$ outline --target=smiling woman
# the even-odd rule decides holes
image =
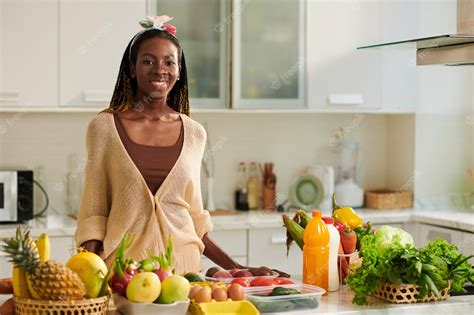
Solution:
[[[170,234],[174,245],[174,266],[177,273],[201,271],[200,254],[205,255],[223,268],[230,269],[243,267],[234,261],[207,236],[212,227],[209,212],[203,208],[200,184],[200,168],[206,141],[206,134],[203,127],[189,117],[189,103],[186,64],[179,40],[175,36],[176,29],[167,23],[171,17],[150,17],[140,23],[146,28],[135,35],[127,47],[123,56],[116,85],[109,108],[98,114],[89,124],[87,135],[88,162],[86,168],[84,192],[78,217],[78,226],[75,234],[76,242],[88,250],[98,253],[110,265],[120,241],[126,232],[134,236],[127,256],[136,260],[146,258],[148,249],[155,253],[164,253]]]

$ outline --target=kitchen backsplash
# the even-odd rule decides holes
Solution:
[[[277,190],[280,201],[287,196],[289,187],[296,176],[303,173],[306,167],[315,164],[327,164],[335,166],[337,156],[331,149],[337,129],[344,128],[344,137],[360,141],[360,152],[358,174],[358,180],[364,188],[379,188],[386,187],[397,189],[408,182],[407,188],[413,187],[409,181],[413,173],[414,139],[414,115],[313,114],[302,114],[298,113],[286,114],[247,114],[197,113],[191,116],[201,123],[206,123],[210,138],[215,164],[214,196],[216,208],[233,208],[233,194],[237,181],[238,161],[274,162],[277,179]],[[72,155],[77,155],[77,170],[72,170],[75,176],[82,176],[86,160],[85,141],[85,134],[88,122],[95,114],[89,113],[25,113],[0,113],[0,123],[2,130],[0,146],[1,167],[19,167],[35,169],[43,165],[46,188],[50,196],[52,208],[60,212],[65,210],[64,199],[66,184],[69,179],[67,173],[71,171],[70,161]],[[203,196],[206,196],[205,174],[202,175]]]

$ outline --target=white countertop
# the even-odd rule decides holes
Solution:
[[[356,212],[363,218],[365,222],[370,221],[375,224],[387,224],[404,223],[408,221],[429,224],[466,231],[474,233],[474,210],[451,209],[427,211],[428,210],[402,209],[379,210],[369,209],[357,209]],[[214,230],[253,229],[266,228],[273,228],[282,226],[282,213],[263,211],[252,211],[248,212],[242,212],[237,215],[211,216],[214,226]],[[72,236],[76,228],[76,220],[65,215],[50,214],[45,218],[35,219],[22,226],[30,226],[32,236],[36,236],[43,232],[47,232],[50,237],[61,236]],[[0,238],[11,236],[15,231],[17,224],[4,224],[0,226]],[[293,214],[289,213],[290,218]]]

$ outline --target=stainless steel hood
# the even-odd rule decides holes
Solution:
[[[451,34],[428,37],[392,42],[371,45],[359,47],[356,49],[363,49],[389,47],[396,45],[411,45],[416,49],[417,59],[417,65],[426,65],[441,64],[453,66],[466,65],[474,65],[474,0],[457,0],[457,30],[458,34]]]

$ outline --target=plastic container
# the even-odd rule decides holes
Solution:
[[[143,303],[135,303],[130,301],[124,297],[117,294],[113,294],[113,298],[115,306],[120,313],[130,315],[164,314],[169,315],[185,315],[187,312],[189,306],[190,300],[188,299],[185,301],[176,302],[172,304],[165,304]]]
[[[312,213],[312,218],[308,223],[304,233],[303,264],[303,283],[317,286],[322,288],[328,292],[329,254],[329,232],[327,226],[322,220],[322,212],[315,209]]]
[[[270,278],[270,279],[278,277],[279,274],[276,272],[272,271],[272,275],[266,276],[262,276],[242,277],[222,278],[216,278],[204,276],[206,281],[221,282],[227,284],[231,283],[234,279],[244,279],[250,282],[251,281],[256,278]],[[248,270],[246,269],[239,269],[242,270]],[[230,269],[225,271],[229,271],[230,273]]]
[[[292,285],[283,285],[278,287],[290,288],[295,289],[301,292],[301,294],[296,294],[273,296],[268,296],[274,288],[270,287],[255,288],[246,292],[246,299],[253,303],[258,310],[263,313],[270,313],[291,312],[301,310],[313,310],[319,307],[321,297],[325,292],[325,290],[319,287],[305,284],[296,284]]]
[[[338,231],[334,226],[334,219],[331,217],[323,217],[322,219],[326,224],[328,228],[329,234],[329,258],[328,281],[328,291],[331,292],[339,290],[339,283],[338,260],[338,251],[340,244],[340,235]]]
[[[230,300],[223,302],[218,302],[214,301],[205,303],[199,303],[191,302],[189,307],[189,311],[194,315],[233,315],[258,315],[259,311],[257,310],[253,304],[248,301],[244,300],[240,301],[235,301]]]

